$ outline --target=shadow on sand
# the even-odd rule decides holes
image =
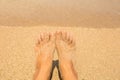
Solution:
[[[58,60],[54,60],[52,64],[52,69],[50,77],[50,80],[52,80],[53,72],[55,68],[56,67],[58,71],[59,79],[60,80],[62,80],[59,68],[59,61]]]

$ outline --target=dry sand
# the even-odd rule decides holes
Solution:
[[[35,60],[34,45],[36,40],[39,35],[40,32],[44,32],[48,31],[52,32],[58,30],[63,30],[71,32],[75,35],[77,43],[76,59],[77,69],[79,76],[79,80],[120,80],[120,34],[120,28],[114,29],[115,28],[110,29],[104,28],[103,29],[99,28],[90,28],[70,27],[50,27],[46,26],[38,27],[2,27],[1,25],[0,30],[0,80],[32,80],[34,69]],[[53,80],[58,80],[57,71],[58,70],[55,70]]]

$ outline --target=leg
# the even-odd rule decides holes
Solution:
[[[63,80],[78,80],[76,71],[75,71],[72,60],[72,55],[74,54],[75,48],[75,43],[73,39],[68,33],[64,32],[56,32],[56,45],[58,53],[59,59],[59,64],[60,70],[62,77]]]
[[[50,34],[44,33],[46,34],[41,34],[39,39],[36,45],[35,50],[37,54],[36,66],[36,70],[34,76],[34,80],[49,80],[50,76],[51,68],[52,70],[52,65],[53,53],[55,49],[54,38],[54,36]]]

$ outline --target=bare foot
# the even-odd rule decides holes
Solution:
[[[37,54],[36,69],[35,75],[34,76],[34,80],[48,80],[50,76],[51,68],[52,70],[52,65],[53,53],[55,49],[54,38],[54,36],[48,33],[43,33],[45,34],[41,34],[39,39],[38,40],[37,44],[36,45],[35,50]]]
[[[56,47],[58,52],[59,60],[59,65],[63,80],[77,80],[77,74],[74,68],[72,60],[72,55],[74,54],[75,48],[75,41],[74,41],[72,36],[68,33],[64,32],[56,32],[55,36],[56,34]]]

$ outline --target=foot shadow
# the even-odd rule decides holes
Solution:
[[[50,76],[50,80],[52,79],[53,73],[53,72],[55,68],[56,67],[58,71],[59,80],[62,80],[61,75],[59,68],[59,61],[57,60],[53,60],[52,66],[52,70]]]

